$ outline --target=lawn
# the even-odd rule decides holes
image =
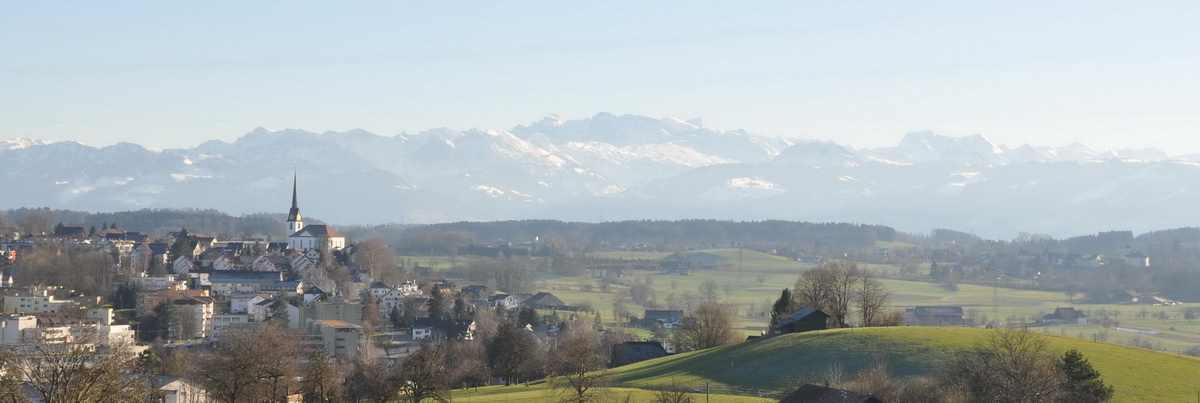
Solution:
[[[510,401],[517,402],[540,401],[558,401],[561,396],[544,383],[538,383],[528,386],[519,385],[509,386],[491,386],[477,389],[453,391],[453,400],[463,402],[497,402]],[[602,402],[642,402],[653,401],[656,392],[650,390],[634,388],[605,388]],[[710,401],[737,403],[758,403],[777,402],[777,398],[763,398],[752,396],[713,394],[709,397]],[[705,393],[689,393],[694,402],[706,401]],[[697,389],[703,390],[702,382]]]
[[[1010,317],[1014,326],[1029,326],[1040,332],[1119,344],[1132,344],[1180,354],[1200,344],[1200,322],[1183,320],[1187,306],[1158,307],[1141,305],[1085,304],[1071,300],[1065,293],[965,284],[958,285],[956,290],[932,282],[883,279],[883,284],[891,291],[890,306],[894,309],[917,306],[936,305],[962,306],[968,318],[979,324],[986,320],[1008,324]],[[733,303],[737,309],[737,325],[744,335],[760,334],[766,327],[767,319],[763,314],[783,288],[792,287],[801,272],[815,266],[764,253],[735,249],[688,251],[715,255],[721,259],[718,268],[693,270],[689,276],[666,275],[656,270],[627,270],[629,276],[618,280],[626,284],[642,283],[651,286],[658,309],[673,307],[686,310],[699,299],[701,285],[708,280],[717,284],[716,295],[723,301]],[[579,277],[539,276],[538,286],[570,304],[588,303],[601,312],[602,322],[609,328],[624,327],[614,316],[614,302],[621,299],[633,316],[642,316],[645,308],[630,302],[627,285],[609,284],[606,293],[602,279],[586,275]],[[1119,327],[1157,332],[1149,334],[1105,328],[1095,325],[1063,325],[1040,327],[1035,320],[1059,307],[1072,307],[1093,313],[1100,309],[1119,312]],[[661,258],[666,253],[648,252],[603,252],[590,256],[610,258]],[[411,261],[448,268],[450,257],[408,257]],[[862,264],[864,268],[877,272],[896,271],[894,266]],[[643,329],[625,329],[639,336],[649,335]],[[1149,314],[1167,312],[1168,318],[1164,321]],[[1142,309],[1147,309],[1147,317],[1139,317]],[[461,264],[468,259],[459,257],[456,261]]]
[[[786,390],[805,382],[823,382],[827,369],[836,364],[849,378],[880,356],[886,356],[893,376],[902,377],[932,375],[955,352],[970,348],[995,330],[975,328],[946,328],[896,327],[887,328],[844,329],[786,335],[754,340],[723,347],[661,358],[617,368],[618,381],[636,385],[652,385],[683,381],[694,383],[708,381],[714,384],[752,390]],[[1115,390],[1115,401],[1185,401],[1195,397],[1196,390],[1193,386],[1200,371],[1200,359],[1105,343],[1047,335],[1048,348],[1057,355],[1069,349],[1079,349]]]
[[[406,262],[424,267],[430,267],[434,270],[444,270],[467,264],[477,258],[466,256],[458,256],[454,257],[444,256],[418,255],[409,255],[405,256],[398,256],[396,262]]]

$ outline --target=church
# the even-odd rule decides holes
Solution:
[[[305,252],[315,249],[320,249],[322,240],[327,243],[323,246],[329,250],[338,250],[345,247],[345,237],[329,226],[321,224],[304,225],[298,206],[297,187],[297,180],[294,175],[292,202],[287,219],[288,233],[287,241],[290,248],[297,251]]]

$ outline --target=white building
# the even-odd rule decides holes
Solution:
[[[250,322],[248,314],[214,314],[211,319],[209,328],[206,337],[210,339],[220,339],[224,331],[230,328],[243,326]]]
[[[153,291],[167,289],[187,290],[187,280],[178,280],[175,275],[154,276],[150,276],[143,272],[135,280],[147,291]]]
[[[304,225],[298,206],[296,180],[294,176],[292,204],[287,220],[288,226],[288,244],[291,249],[302,251],[324,248],[328,250],[338,250],[345,247],[345,237],[333,229],[325,225]]]
[[[363,346],[363,327],[337,320],[314,320],[310,319],[306,321],[310,334],[334,357],[341,359],[352,359],[357,357]]]
[[[22,343],[23,339],[24,330],[29,329],[36,328],[37,324],[37,319],[33,316],[12,316],[4,319],[0,324],[0,344],[9,345],[14,345]]]
[[[73,301],[67,300],[55,300],[54,296],[44,289],[32,290],[28,295],[4,296],[4,311],[7,313],[20,314],[43,313],[51,313],[62,312],[63,308],[73,303]]]

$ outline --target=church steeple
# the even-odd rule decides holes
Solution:
[[[301,230],[303,226],[302,218],[298,208],[297,187],[297,176],[294,172],[292,203],[287,220],[289,231],[289,235],[293,234]]]

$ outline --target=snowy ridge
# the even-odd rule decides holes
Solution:
[[[908,133],[895,147],[856,149],[830,142],[798,141],[704,127],[700,119],[663,119],[602,113],[586,119],[566,120],[553,116],[509,130],[454,130],[442,128],[383,137],[363,130],[318,133],[297,129],[255,129],[232,142],[210,141],[189,149],[152,150],[128,142],[98,149],[74,142],[16,139],[0,142],[0,188],[20,190],[6,193],[0,208],[43,206],[93,211],[111,211],[144,208],[211,208],[237,214],[282,210],[290,203],[291,173],[299,174],[301,203],[307,213],[334,223],[373,223],[540,218],[586,221],[630,219],[714,218],[739,220],[778,219],[880,223],[911,232],[950,227],[1001,238],[1021,232],[1073,235],[1117,228],[1143,230],[1200,225],[1194,206],[1199,205],[1200,156],[1171,157],[1155,149],[1097,151],[1078,143],[1063,147],[999,146],[983,136],[949,137],[927,132]]]

